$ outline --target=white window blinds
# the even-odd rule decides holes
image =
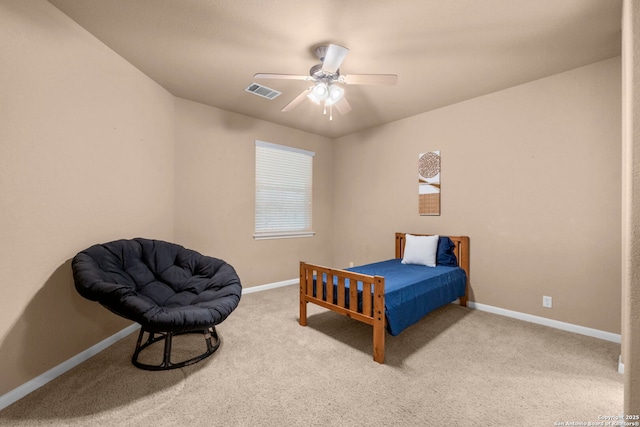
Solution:
[[[312,186],[313,152],[256,140],[256,170],[255,239],[298,237],[307,237],[313,235],[312,226]]]

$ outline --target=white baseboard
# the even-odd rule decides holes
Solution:
[[[140,328],[140,324],[132,324],[132,325],[109,337],[73,357],[7,393],[0,397],[0,410],[5,408],[61,375],[105,349],[134,332]]]
[[[242,288],[242,294],[247,294],[281,287],[293,285],[299,283],[299,279],[297,277],[296,279],[292,279],[258,286],[246,288]]]
[[[469,300],[468,305],[471,308],[492,313],[514,318],[525,321],[552,327],[558,329],[593,337],[617,343],[621,343],[621,335],[568,323],[542,317],[500,308],[484,304],[476,303]],[[296,284],[300,283],[298,278],[247,288],[243,288],[243,294],[257,292]],[[621,364],[622,368],[625,365]]]
[[[563,330],[597,338],[617,343],[621,343],[621,335],[586,327],[537,316],[527,314],[469,301],[468,306],[475,309],[514,318]]]
[[[624,374],[624,363],[622,361],[622,355],[620,355],[619,358],[618,371],[620,374]]]
[[[83,362],[140,328],[140,324],[134,324],[109,337],[86,350],[49,370],[35,378],[1,396],[0,397],[0,411],[59,376]],[[243,288],[242,293],[247,294],[297,284],[299,283],[299,278],[287,280],[248,288]]]
[[[139,324],[134,324],[109,337],[77,355],[0,397],[0,411],[59,376],[132,333],[140,328]],[[622,339],[620,335],[545,318],[469,301],[467,305],[471,308],[518,319],[580,334],[620,343]],[[293,279],[247,288],[243,288],[242,293],[246,294],[298,284],[299,278]],[[624,373],[624,366],[620,357],[618,371]]]

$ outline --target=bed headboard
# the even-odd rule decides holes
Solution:
[[[453,242],[455,246],[454,251],[460,268],[464,269],[467,275],[467,281],[469,282],[470,273],[469,268],[470,264],[469,261],[469,236],[448,236]],[[395,242],[395,258],[403,258],[406,239],[405,237],[406,233],[401,233],[397,232]],[[430,234],[422,234],[408,233],[417,236],[425,236]]]

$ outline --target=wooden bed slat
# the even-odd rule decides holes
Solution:
[[[372,309],[372,298],[370,297],[372,294],[371,288],[373,284],[364,281],[363,286],[362,300],[363,302],[363,314],[369,316],[373,316]]]
[[[338,284],[337,291],[338,293],[337,298],[337,302],[338,306],[343,307],[345,306],[345,284],[344,277],[340,276],[339,278],[338,276]],[[327,286],[330,286],[328,281]],[[333,282],[334,281],[330,282],[332,284]]]
[[[349,309],[353,311],[358,311],[358,281],[350,281],[349,290]]]
[[[327,296],[326,300],[332,303],[333,303],[334,299],[334,287],[332,286],[327,286]],[[328,281],[327,283],[332,283],[333,281],[333,275],[331,278],[331,282]]]

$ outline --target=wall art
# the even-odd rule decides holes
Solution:
[[[420,154],[419,153],[418,168],[419,200],[419,215],[440,215],[440,198],[441,189],[440,182],[441,162],[440,151],[432,151]]]

